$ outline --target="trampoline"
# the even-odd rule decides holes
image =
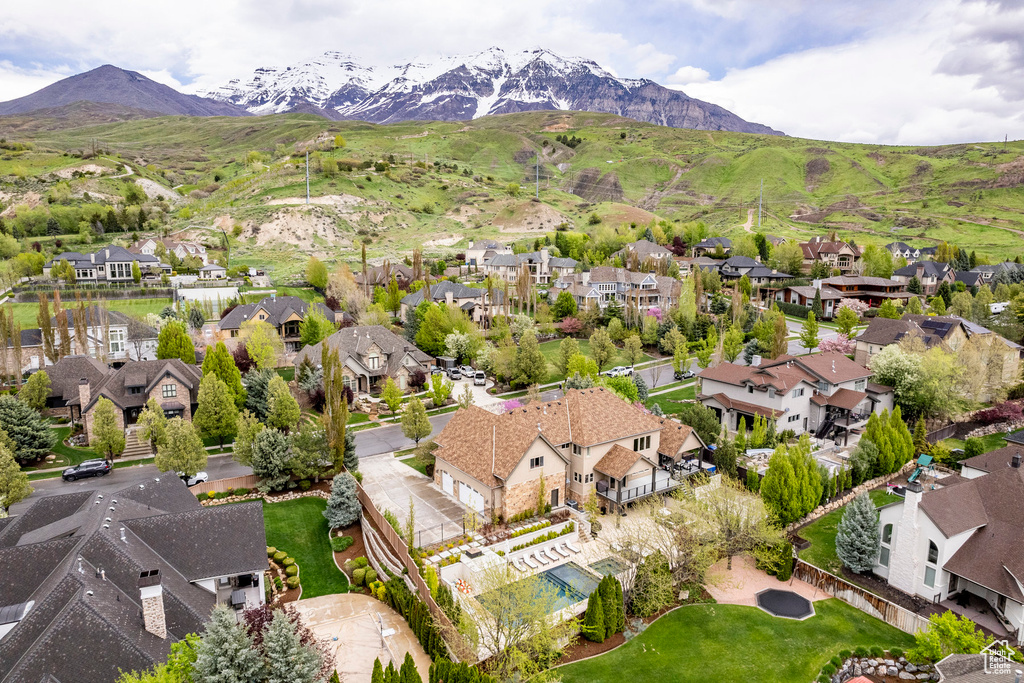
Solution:
[[[756,594],[756,603],[759,608],[773,616],[790,619],[801,620],[814,616],[814,608],[809,600],[792,591],[775,589],[767,589]]]

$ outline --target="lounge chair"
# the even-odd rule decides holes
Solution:
[[[529,555],[520,558],[520,560],[531,569],[536,569],[540,566],[535,562],[533,561]]]
[[[561,547],[557,546],[553,546],[548,549],[549,554],[553,552],[556,553],[562,557],[565,558],[569,557],[569,553]]]
[[[534,552],[533,557],[542,565],[546,565],[551,562],[543,555],[539,549]]]
[[[574,553],[579,553],[582,551],[576,546],[570,542],[565,542],[564,544],[568,549]]]
[[[510,563],[514,568],[521,572],[525,572],[529,570],[526,567],[521,565],[518,558]]]
[[[554,553],[551,548],[543,548],[540,552],[546,557],[553,562],[560,562],[562,558],[558,554]]]

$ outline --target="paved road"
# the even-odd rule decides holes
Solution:
[[[800,343],[799,338],[788,342],[788,351],[789,355],[796,356],[807,354],[808,350]],[[833,339],[838,336],[838,332],[823,326],[819,326],[819,343],[827,339]],[[787,326],[791,334],[799,335],[802,331],[802,322],[795,322],[787,318]]]
[[[395,425],[364,430],[356,433],[356,453],[358,457],[366,457],[383,453],[415,447],[415,442],[403,435],[400,423]],[[454,413],[443,413],[429,418],[433,428],[431,436],[436,436],[448,422]]]

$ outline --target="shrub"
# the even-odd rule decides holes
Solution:
[[[280,564],[288,557],[287,553],[283,551],[277,551],[273,556],[274,561]]]
[[[251,489],[245,488],[239,488],[234,490],[234,496],[242,496],[247,495],[251,493]]]
[[[358,586],[362,586],[365,580],[367,569],[365,568],[357,568],[352,571],[352,578],[353,584]]]
[[[878,659],[883,657],[885,653],[881,647],[877,646],[872,646],[869,651],[872,658]]]
[[[836,672],[836,667],[829,663],[822,668],[822,675],[830,676]]]
[[[364,568],[368,566],[368,561],[366,557],[359,557],[350,561],[351,565],[355,568]]]
[[[298,566],[293,564],[285,568],[285,572],[286,576],[291,577],[297,575],[299,570]]]
[[[273,558],[276,553],[278,552],[276,548],[274,547],[268,546],[267,549],[267,553],[269,558]]]
[[[299,576],[292,576],[287,578],[286,583],[289,589],[293,589],[298,588],[300,584],[300,580]]]
[[[889,651],[891,657],[897,659],[904,656],[904,651],[899,648],[891,648]]]
[[[835,666],[837,671],[842,665],[842,661],[838,656],[834,656],[830,661],[833,666]]]
[[[839,656],[842,660],[845,660],[850,658],[852,654],[853,653],[849,650],[844,649],[840,651]]]
[[[281,563],[283,567],[288,567],[292,566],[296,564],[294,558],[288,557],[286,557]]]
[[[348,548],[353,545],[354,539],[350,536],[342,536],[340,537],[335,537],[331,538],[331,542],[332,550],[336,552],[343,552]]]
[[[307,491],[312,487],[312,483],[309,479],[303,479],[298,482],[298,487],[303,491]]]
[[[282,590],[284,585],[282,580],[279,576],[275,576],[274,579],[274,583],[277,590]]]
[[[377,575],[376,571],[370,568],[365,568],[364,582],[368,585],[372,583],[377,580]]]
[[[859,658],[864,658],[868,656],[869,652],[867,648],[863,646],[857,646],[854,651],[855,656]]]
[[[197,500],[201,502],[206,500],[210,497],[208,493],[197,493],[196,496]]]

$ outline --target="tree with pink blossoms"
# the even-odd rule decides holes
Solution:
[[[504,402],[503,408],[506,413],[510,412],[519,408],[523,408],[523,404],[517,399],[511,399]]]
[[[837,352],[846,355],[853,353],[855,345],[845,334],[840,334],[833,338],[823,339],[818,345],[819,350],[823,353]]]

